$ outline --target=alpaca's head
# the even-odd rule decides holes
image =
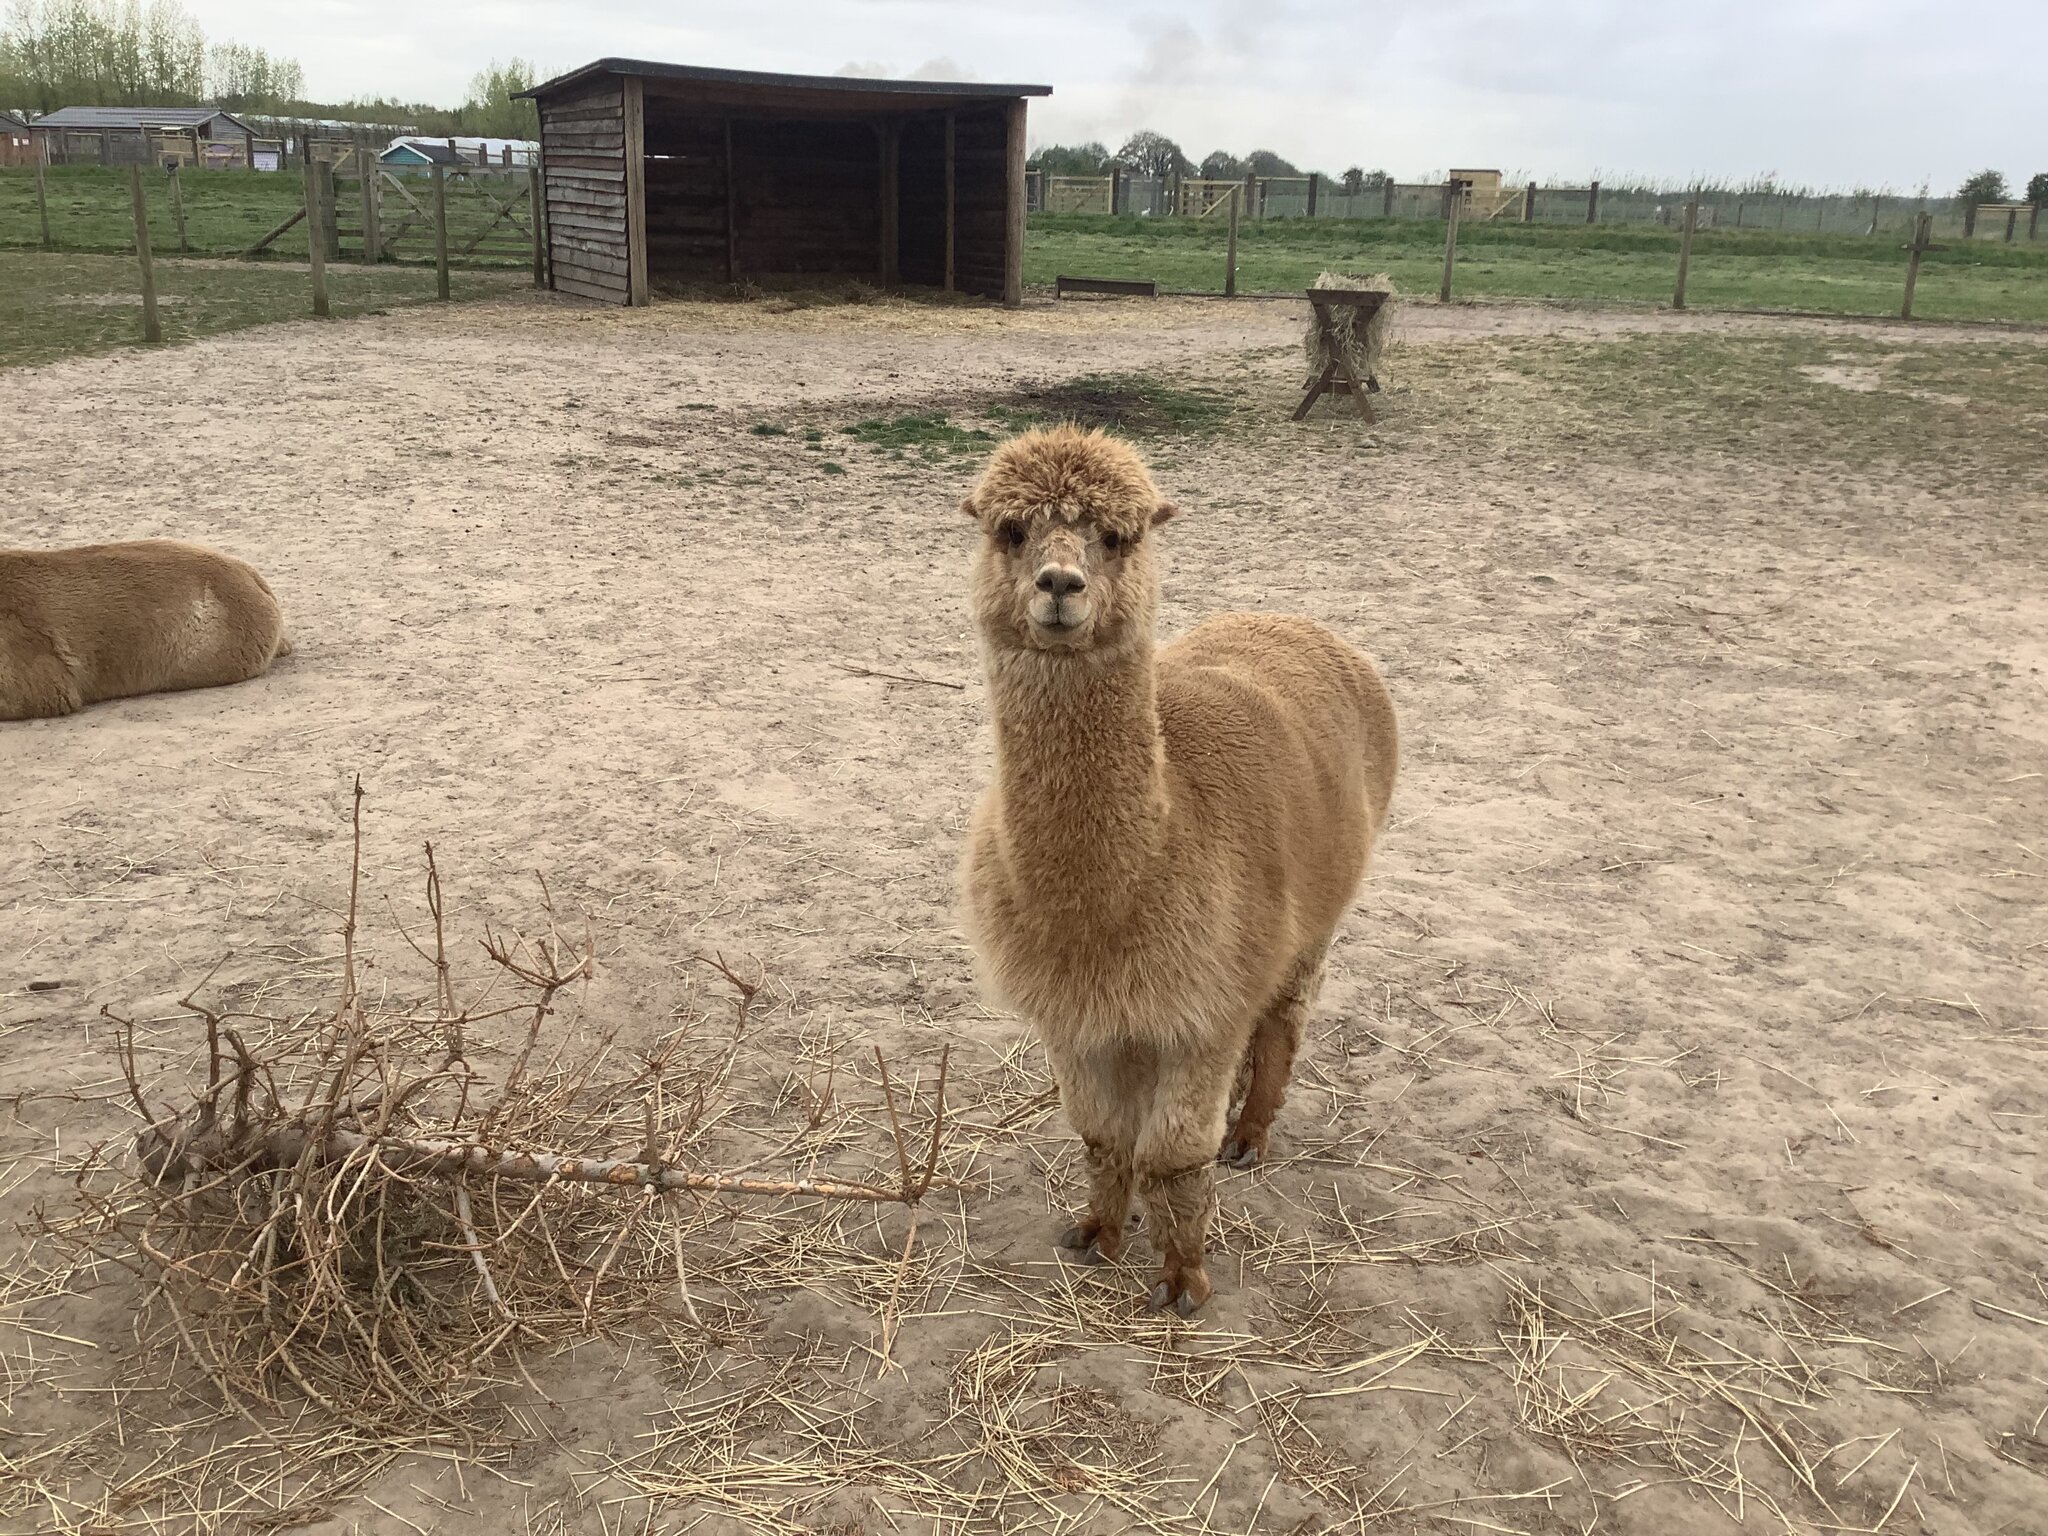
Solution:
[[[973,592],[978,623],[989,643],[1002,648],[1076,653],[1118,646],[1151,636],[1159,588],[1149,531],[1171,519],[1176,509],[1162,499],[1143,461],[1129,445],[1100,431],[1063,426],[1030,432],[1000,444],[962,509],[976,520],[980,534],[973,570]]]

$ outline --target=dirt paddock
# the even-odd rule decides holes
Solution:
[[[1304,309],[1167,303],[991,310],[666,305],[626,314],[533,298],[266,330],[13,374],[39,408],[0,419],[0,543],[43,544],[176,534],[249,557],[278,591],[297,650],[262,680],[0,729],[0,1334],[0,1527],[8,1530],[633,1531],[1804,1532],[2048,1533],[2048,580],[2048,347],[2015,335],[1506,309],[1414,312],[1371,432],[1330,403],[1292,427]],[[766,977],[705,1161],[873,1172],[894,1154],[858,1127],[804,1141],[802,1099],[830,1060],[844,1103],[876,1101],[875,1046],[925,1095],[950,1043],[953,1188],[920,1217],[736,1203],[695,1322],[672,1312],[533,1343],[461,1444],[364,1447],[298,1401],[263,1435],[131,1357],[143,1285],[114,1267],[58,1276],[30,1217],[64,1208],[83,1149],[133,1129],[102,1004],[139,1021],[144,1072],[172,1079],[191,1059],[186,989],[289,1015],[333,988],[355,774],[365,785],[364,940],[373,988],[430,988],[391,925],[419,921],[421,842],[435,844],[460,987],[486,985],[477,934],[535,922],[538,872],[600,958],[554,1025],[629,1052],[720,1002],[702,955]],[[1404,718],[1404,775],[1369,884],[1346,927],[1269,1169],[1220,1178],[1215,1301],[1190,1325],[1140,1310],[1141,1268],[1063,1269],[1050,1245],[1079,1186],[1074,1148],[1021,1026],[980,1006],[952,915],[954,858],[990,749],[963,594],[972,447],[1049,387],[1197,390],[1210,413],[1141,438],[1184,516],[1167,531],[1166,628],[1234,607],[1308,611],[1378,656]],[[848,426],[943,414],[959,435],[854,436]]]

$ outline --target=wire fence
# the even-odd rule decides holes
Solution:
[[[2008,207],[1995,219],[1980,208],[1974,239],[1943,234],[1932,211],[1918,214],[1909,229],[1836,233],[1808,228],[1758,228],[1701,198],[1638,224],[1529,219],[1469,215],[1473,201],[1445,188],[1407,190],[1408,213],[1347,220],[1318,214],[1245,219],[1245,187],[1225,183],[1216,212],[1210,186],[1176,194],[1186,213],[1160,216],[1044,213],[1032,217],[1025,255],[1025,281],[1061,292],[1147,292],[1298,297],[1325,272],[1357,277],[1384,274],[1401,294],[1452,299],[1495,299],[1973,321],[2048,326],[2048,240],[2038,240],[2038,212]]]
[[[1248,220],[1313,218],[1359,221],[1386,219],[1448,219],[1450,197],[1458,197],[1462,223],[1675,227],[1687,202],[1697,200],[1700,229],[1907,238],[1922,213],[1931,216],[1934,236],[2023,242],[2043,239],[2041,209],[2017,204],[1971,205],[1958,198],[1866,192],[1820,193],[1750,188],[1654,188],[1590,184],[1576,187],[1453,182],[1391,183],[1352,187],[1321,176],[1249,176],[1241,180],[1050,175],[1030,170],[1027,198],[1032,212],[1118,214],[1149,218],[1214,218],[1222,216],[1229,188],[1238,188],[1241,216]]]
[[[320,221],[327,260],[359,265],[436,262],[443,239],[451,266],[525,266],[535,261],[531,166],[477,165],[440,166],[441,197],[434,199],[435,168],[383,165],[366,149],[284,173],[161,167],[35,166],[0,168],[0,247],[115,255],[135,249],[136,235],[129,177],[139,173],[157,255],[309,259],[308,187],[325,196],[327,216]]]

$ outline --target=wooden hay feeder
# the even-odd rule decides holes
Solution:
[[[1350,336],[1364,336],[1391,295],[1383,290],[1322,287],[1306,290],[1313,312],[1313,324],[1321,340],[1319,351],[1328,359],[1308,381],[1305,392],[1291,419],[1303,420],[1324,393],[1352,395],[1362,419],[1369,424],[1376,419],[1366,394],[1380,391],[1378,379],[1370,370],[1361,377],[1352,361]]]

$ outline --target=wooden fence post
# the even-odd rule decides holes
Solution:
[[[55,242],[49,238],[49,197],[43,188],[43,164],[40,157],[35,164],[35,215],[43,227],[43,250],[56,250]]]
[[[158,311],[144,189],[140,165],[131,165],[131,193],[135,230],[135,245],[140,271],[143,314],[143,336],[146,343],[161,343],[162,337]]]
[[[1109,178],[1108,211],[1113,216],[1121,212],[1122,175],[1120,165],[1112,164]]]
[[[1977,205],[1972,201],[1967,203],[1964,210],[1962,236],[1966,239],[1974,237],[1975,226],[1977,214]]]
[[[1698,203],[1696,198],[1688,201],[1684,207],[1681,230],[1678,269],[1672,305],[1674,310],[1684,310],[1690,257],[1697,219]]]
[[[374,155],[367,147],[360,147],[356,152],[361,211],[360,221],[363,244],[362,260],[365,265],[375,265],[381,258],[381,225],[380,188],[378,184],[379,164]]]
[[[1260,217],[1258,193],[1258,179],[1255,173],[1248,172],[1244,179],[1243,192],[1242,214],[1245,219],[1256,219]]]
[[[1226,297],[1235,297],[1237,285],[1237,254],[1241,188],[1233,184],[1229,194],[1227,247],[1224,293]]]
[[[1447,216],[1443,271],[1440,289],[1440,302],[1447,303],[1451,301],[1453,286],[1453,276],[1461,200],[1456,182],[1448,182],[1446,202]]]
[[[1588,196],[1588,205],[1586,223],[1591,224],[1597,223],[1597,213],[1600,184],[1596,178],[1590,184]]]
[[[317,161],[317,182],[321,205],[320,228],[324,244],[324,253],[327,260],[338,261],[340,257],[336,188],[333,160],[322,159]]]
[[[1527,184],[1524,194],[1522,213],[1522,222],[1526,224],[1533,222],[1538,187],[1536,182],[1532,181]]]
[[[432,167],[433,197],[437,278],[437,298],[442,301],[450,300],[450,282],[447,225],[446,180],[445,166],[438,162]]]
[[[2027,238],[2029,243],[2033,243],[2037,236],[2042,204],[2037,203],[2031,206]]]
[[[1880,213],[1883,200],[1882,196],[1874,196],[1873,200],[1871,217],[1868,234],[1872,237],[1877,236]]]
[[[1393,216],[1395,197],[1395,182],[1390,178],[1382,183],[1382,216],[1390,218]]]
[[[309,159],[304,161],[302,176],[304,186],[308,248],[312,293],[312,312],[317,317],[325,318],[330,315],[325,270],[326,240],[321,224],[326,210],[321,207],[317,163]]]
[[[1006,164],[1004,208],[1004,262],[1002,303],[1005,308],[1020,308],[1023,301],[1023,256],[1027,225],[1026,163],[1028,142],[1026,135],[1026,98],[1010,99],[1006,109]]]
[[[2012,243],[2015,239],[2017,224],[2017,207],[2008,209],[2008,217],[2004,239],[2006,243]]]
[[[1317,215],[1318,198],[1319,173],[1311,171],[1307,177],[1306,217],[1313,218]]]
[[[183,253],[189,252],[186,222],[182,201],[182,179],[177,166],[174,162],[168,169],[172,209],[179,251]]]
[[[1929,247],[1932,219],[1931,214],[1923,212],[1916,216],[1912,243],[1908,246],[1909,262],[1900,314],[1903,320],[1911,320],[1914,296],[1922,255]]]
[[[546,253],[545,234],[542,222],[544,195],[540,167],[535,163],[529,167],[529,209],[532,234],[532,255],[533,283],[536,288],[544,288],[546,284]]]

